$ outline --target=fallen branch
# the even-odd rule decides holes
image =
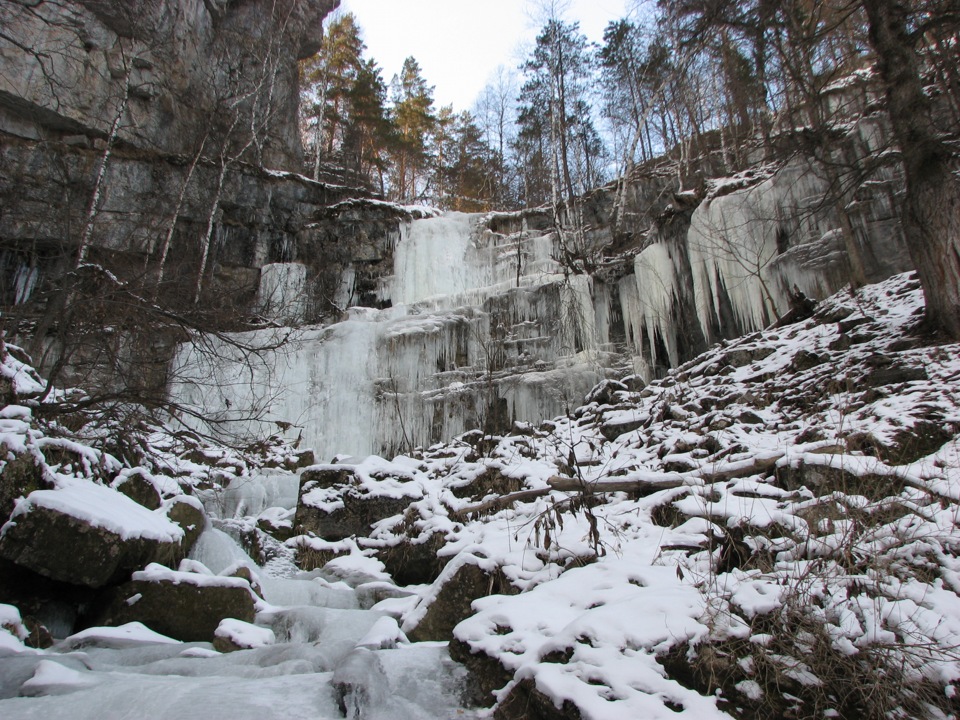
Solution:
[[[494,512],[504,508],[516,502],[538,498],[548,494],[553,491],[552,487],[541,488],[519,491],[495,497],[477,504],[465,507],[452,513],[453,518],[465,519],[470,515],[475,513]]]
[[[553,476],[547,479],[548,487],[524,490],[496,497],[461,509],[453,513],[454,517],[463,519],[474,513],[495,512],[517,502],[539,498],[553,491],[568,492],[584,492],[590,494],[622,492],[654,491],[721,482],[767,472],[774,469],[778,461],[785,456],[783,452],[774,452],[755,456],[746,460],[708,469],[704,468],[683,473],[635,472],[620,478],[608,478],[589,482],[576,478]]]

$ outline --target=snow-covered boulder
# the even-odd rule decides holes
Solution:
[[[492,564],[480,558],[468,555],[448,565],[426,595],[405,619],[402,628],[412,641],[445,641],[450,640],[454,627],[473,613],[472,606],[473,601],[495,593],[512,594],[516,592]]]
[[[213,642],[214,648],[221,652],[233,652],[245,649],[251,649],[274,644],[276,640],[275,634],[270,628],[262,627],[246,622],[232,618],[228,618],[221,621],[215,632],[215,637]]]
[[[77,479],[63,485],[57,489],[34,491],[18,503],[8,522],[0,530],[0,557],[54,580],[96,588],[120,581],[130,572],[152,562],[169,562],[179,553],[185,532],[160,511],[150,511],[118,492],[90,481]]]
[[[176,555],[179,559],[185,557],[199,538],[207,523],[207,519],[200,501],[191,496],[179,495],[165,502],[163,506],[163,511],[168,519],[179,527],[184,532],[184,538]]]
[[[145,570],[134,573],[131,581],[114,590],[106,607],[96,619],[97,625],[116,626],[139,621],[154,631],[175,639],[187,642],[201,641],[212,642],[223,619],[230,618],[252,623],[255,617],[256,600],[248,581],[241,578],[209,575],[201,573],[175,571],[157,564],[150,564]]]
[[[380,459],[370,458],[361,465],[319,465],[306,469],[302,474],[299,500],[294,524],[300,534],[313,533],[326,540],[334,541],[354,536],[370,535],[371,527],[380,520],[402,513],[412,501],[421,495],[421,489],[406,477],[396,477],[396,468],[388,468],[394,475],[387,477],[369,465]]]
[[[163,502],[159,491],[146,472],[139,468],[131,471],[122,472],[119,479],[112,483],[112,487],[139,504],[150,510],[157,510]]]

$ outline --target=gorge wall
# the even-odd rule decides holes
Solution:
[[[244,436],[280,430],[315,447],[321,457],[374,452],[388,455],[475,428],[495,433],[517,422],[539,422],[578,406],[585,392],[604,377],[640,384],[693,356],[714,342],[764,328],[788,312],[796,292],[819,299],[849,283],[851,250],[869,281],[909,268],[897,219],[900,178],[894,165],[874,164],[854,182],[811,154],[789,128],[782,130],[781,152],[744,173],[723,179],[715,157],[681,179],[670,156],[634,169],[623,181],[598,189],[563,211],[562,231],[549,210],[435,218],[432,211],[380,202],[362,188],[345,187],[335,174],[317,182],[297,174],[302,162],[296,119],[296,60],[316,51],[321,22],[336,0],[245,0],[0,2],[0,61],[0,298],[7,337],[30,337],[44,367],[57,360],[55,340],[43,325],[60,279],[76,268],[79,245],[89,240],[88,258],[140,297],[157,297],[165,312],[218,311],[204,318],[206,330],[244,332],[174,348],[190,334],[178,331],[158,343],[150,328],[122,327],[105,315],[103,332],[149,336],[131,352],[151,355],[158,385],[220,432]],[[851,117],[833,159],[846,168],[881,154],[888,133],[868,79],[841,87]],[[85,374],[74,356],[68,381],[91,385],[123,370],[124,358]]]
[[[90,243],[86,260],[100,264],[123,281],[135,283],[140,291],[162,277],[161,298],[175,307],[188,297],[202,272],[206,304],[220,303],[239,312],[255,298],[261,265],[289,259],[315,212],[346,198],[365,195],[365,190],[339,186],[337,176],[318,183],[296,174],[303,164],[297,116],[298,92],[297,60],[317,51],[324,18],[337,0],[295,0],[226,2],[222,0],[169,0],[38,2],[3,1],[0,6],[0,160],[0,292],[8,323],[19,317],[35,317],[45,302],[41,292],[74,268],[80,243]]]
[[[583,232],[558,231],[546,210],[423,218],[401,222],[393,233],[382,217],[378,232],[363,219],[384,208],[372,202],[345,203],[314,226],[321,235],[352,227],[325,284],[342,311],[339,321],[323,327],[305,327],[285,338],[285,346],[260,359],[222,346],[214,354],[185,345],[174,364],[174,397],[215,423],[207,428],[250,436],[281,430],[327,459],[337,455],[392,454],[430,445],[475,427],[492,434],[508,430],[514,422],[538,423],[574,409],[597,382],[609,378],[636,386],[695,356],[711,344],[765,328],[789,313],[800,293],[815,301],[850,283],[850,248],[857,253],[870,281],[910,268],[898,222],[897,194],[901,179],[891,168],[880,168],[840,206],[827,202],[830,179],[815,161],[799,156],[731,178],[707,180],[700,191],[682,191],[670,165],[642,167],[625,184],[601,188],[582,200]],[[314,274],[305,264],[273,264],[262,276],[288,324],[303,316],[303,296]],[[853,152],[876,152],[881,120],[873,117],[852,128],[848,140]],[[276,329],[241,335],[243,347],[268,345]],[[852,246],[843,238],[844,226],[852,232]],[[616,213],[631,219],[618,224]]]

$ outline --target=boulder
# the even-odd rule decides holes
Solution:
[[[150,510],[156,510],[161,506],[162,500],[160,493],[154,484],[142,471],[133,471],[125,475],[113,483],[111,486],[135,502]]]
[[[215,637],[213,641],[214,648],[220,652],[225,653],[273,645],[277,641],[274,632],[270,629],[232,618],[227,618],[220,623],[215,632]]]
[[[46,486],[43,479],[43,472],[42,467],[34,456],[29,453],[20,453],[5,461],[0,469],[0,522],[5,521],[13,511],[16,499],[20,497],[25,497],[34,491],[42,489]],[[0,458],[6,458],[9,453],[6,445],[0,444]]]
[[[166,517],[183,531],[184,537],[176,556],[179,560],[187,556],[206,526],[207,520],[202,504],[199,500],[191,496],[182,495],[177,496],[166,502],[164,506]]]
[[[402,513],[411,502],[411,498],[375,494],[365,491],[356,480],[352,468],[327,466],[308,469],[302,473],[299,499],[294,524],[297,534],[313,533],[329,542],[355,536],[367,536],[372,525],[381,520]]]
[[[512,594],[516,592],[498,571],[491,572],[480,567],[473,558],[466,558],[454,571],[446,570],[434,585],[440,585],[436,592],[430,594],[404,623],[403,629],[411,641],[450,641],[454,627],[473,613],[472,604],[474,600],[494,594]]]
[[[90,588],[55,581],[8,561],[0,559],[0,603],[16,606],[25,617],[33,618],[56,637],[65,637],[73,632],[77,623],[80,608],[88,607],[96,603],[98,591]]]
[[[776,468],[776,477],[779,485],[789,490],[795,490],[805,487],[818,496],[826,496],[836,492],[842,492],[846,494],[862,495],[875,500],[898,494],[903,491],[904,485],[903,481],[894,475],[871,473],[857,474],[851,471],[840,462],[828,455],[823,455],[816,459],[808,455],[807,459]]]
[[[518,682],[502,700],[498,703],[493,716],[496,720],[582,720],[582,716],[576,705],[569,700],[565,700],[559,709],[548,696],[537,688],[534,680],[527,678]]]
[[[448,646],[451,659],[465,666],[468,671],[465,699],[479,707],[491,707],[496,701],[495,694],[506,685],[513,680],[513,673],[507,670],[499,661],[483,652],[473,652],[468,643],[453,636]]]
[[[396,583],[401,586],[433,583],[439,576],[446,564],[450,560],[449,556],[442,557],[437,554],[447,541],[442,533],[433,533],[426,536],[408,538],[397,544],[378,547],[376,556],[383,564],[386,570]]]
[[[211,643],[222,620],[229,618],[252,623],[255,617],[255,597],[247,580],[235,577],[209,576],[204,574],[174,571],[156,564],[151,564],[143,571],[134,573],[131,580],[112,591],[107,598],[104,610],[95,618],[95,625],[119,626],[131,622],[140,622],[156,632],[184,642],[206,641]]]
[[[89,481],[77,481],[60,489],[35,491],[19,504],[0,534],[0,557],[54,580],[94,588],[102,587],[121,580],[132,571],[152,562],[171,562],[180,551],[185,532],[159,511],[150,511],[116,491]]]

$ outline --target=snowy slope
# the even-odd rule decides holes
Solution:
[[[960,348],[922,334],[922,296],[913,276],[899,276],[851,295],[845,292],[821,304],[813,319],[720,345],[637,393],[613,382],[597,388],[590,403],[568,416],[494,440],[489,450],[475,435],[394,462],[393,478],[404,478],[404,493],[415,496],[407,513],[379,523],[353,547],[370,554],[399,543],[441,537],[439,554],[451,560],[441,577],[401,610],[404,630],[415,628],[453,569],[467,561],[501,573],[520,594],[483,597],[453,633],[469,664],[478,672],[492,659],[513,679],[495,695],[504,718],[517,703],[559,707],[557,717],[569,717],[571,702],[583,718],[712,717],[727,713],[758,717],[919,717],[954,711],[954,684],[960,676],[960,582],[956,525],[960,506]],[[514,480],[514,496],[461,491],[492,476]],[[383,460],[370,460],[386,495],[397,486]],[[293,544],[337,549],[317,539],[298,538]]]
[[[508,436],[484,437],[478,433],[391,460],[372,457],[314,469],[345,468],[364,497],[408,501],[405,512],[375,521],[366,535],[335,542],[305,535],[288,540],[286,552],[338,555],[323,571],[298,575],[274,540],[275,559],[260,569],[266,600],[254,626],[226,624],[222,635],[258,647],[220,656],[206,644],[172,644],[140,628],[96,629],[45,652],[24,648],[27,630],[16,609],[0,605],[0,715],[7,717],[96,717],[106,705],[133,712],[148,701],[161,717],[380,717],[619,718],[948,717],[957,715],[960,633],[960,436],[960,347],[923,334],[921,293],[914,277],[906,275],[822,302],[811,319],[720,345],[645,388],[632,378],[598,385],[582,408],[537,427],[519,423]],[[146,472],[160,487],[195,485],[226,531],[254,532],[256,517],[289,517],[289,489],[258,475],[257,462],[282,463],[288,450],[278,446],[259,458],[153,430]],[[126,472],[113,457],[40,427],[26,407],[10,405],[2,418],[9,448],[38,457],[59,493]],[[465,664],[488,710],[466,709],[457,695],[465,671],[450,665],[444,644],[406,641],[441,600],[444,585],[470,564],[503,581],[453,630],[450,653]],[[434,583],[398,589],[384,571],[388,551],[421,543],[435,549],[443,566]],[[186,569],[253,564],[223,531],[208,529]],[[335,512],[345,499],[336,488],[317,488],[301,500]],[[71,442],[71,466],[47,463],[44,448]]]

